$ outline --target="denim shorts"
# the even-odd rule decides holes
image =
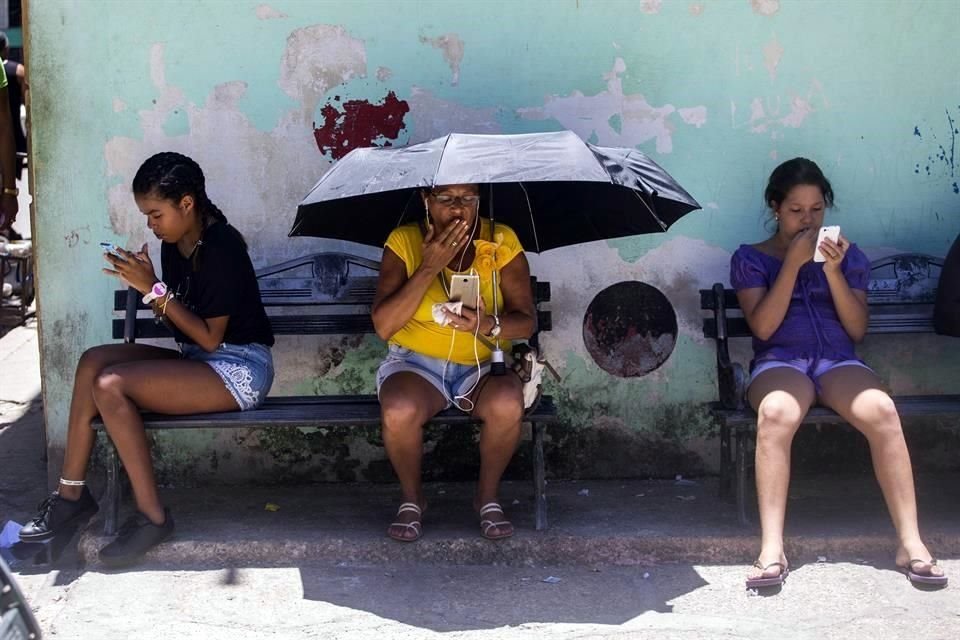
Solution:
[[[468,395],[474,388],[478,380],[489,373],[490,367],[489,361],[480,362],[479,375],[477,364],[464,365],[445,361],[420,354],[412,350],[389,343],[387,355],[378,368],[376,380],[378,397],[383,383],[391,375],[401,372],[409,372],[420,376],[433,385],[446,399],[446,408],[450,407],[459,396]],[[462,408],[458,403],[458,408]]]
[[[796,370],[808,376],[815,382],[824,374],[836,368],[844,366],[858,366],[873,372],[866,364],[857,359],[835,360],[823,358],[817,360],[813,358],[798,358],[787,360],[770,359],[756,363],[750,379],[751,384],[758,375],[773,368],[786,367]]]
[[[274,378],[274,369],[271,349],[264,345],[255,343],[245,344],[233,344],[223,343],[214,352],[208,352],[194,344],[182,343],[180,347],[182,357],[192,361],[205,362],[218,374],[242,411],[253,409],[259,406],[268,394]]]

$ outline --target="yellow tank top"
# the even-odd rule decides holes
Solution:
[[[488,360],[491,355],[490,349],[470,334],[437,324],[432,317],[433,304],[448,301],[447,290],[452,277],[456,273],[476,273],[480,276],[480,290],[488,315],[494,310],[492,275],[494,265],[501,269],[523,251],[515,232],[507,226],[497,223],[495,240],[490,242],[490,221],[481,217],[480,241],[475,239],[476,255],[472,264],[458,272],[445,268],[431,284],[412,318],[391,338],[389,342],[430,357],[445,360],[455,363],[467,365]],[[421,264],[423,236],[419,224],[411,223],[397,228],[388,237],[385,246],[394,252],[405,263],[408,279]],[[511,346],[509,342],[501,339],[501,347],[507,352]],[[498,286],[497,303],[502,310],[502,295]]]

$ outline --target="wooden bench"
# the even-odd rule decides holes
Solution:
[[[742,314],[735,292],[716,282],[711,289],[700,290],[700,309],[711,313],[703,319],[703,335],[716,341],[718,400],[710,404],[711,412],[720,425],[721,456],[720,465],[720,496],[729,496],[735,476],[735,494],[738,517],[742,524],[748,524],[745,501],[748,459],[747,445],[756,432],[756,414],[746,403],[745,394],[750,375],[740,363],[731,361],[728,341],[733,338],[750,338],[752,334]],[[867,294],[870,313],[868,334],[933,333],[932,313],[936,287],[943,263],[942,259],[920,254],[897,254],[872,262]],[[893,398],[901,416],[905,418],[916,416],[947,417],[960,415],[960,395],[897,396]],[[814,406],[805,416],[803,424],[844,424],[844,420],[830,409]],[[731,448],[731,435],[735,444]]]
[[[275,335],[342,335],[374,333],[370,310],[377,280],[378,262],[341,253],[318,253],[259,270],[257,274],[263,302],[267,310]],[[259,409],[248,411],[174,416],[150,413],[143,413],[145,427],[150,430],[169,429],[223,429],[267,427],[287,428],[380,425],[380,408],[376,395],[268,397]],[[170,331],[161,323],[157,323],[134,289],[115,291],[114,308],[125,315],[113,321],[113,337],[131,343],[137,339],[170,337]],[[543,439],[545,426],[558,420],[553,398],[544,395],[537,407],[524,418],[532,426],[534,501],[536,530],[547,528]],[[121,496],[120,463],[111,441],[107,449],[107,489],[105,499],[105,533],[115,533]],[[551,330],[551,313],[539,307],[550,300],[550,284],[531,279],[537,314],[537,331],[528,342],[538,348],[539,332]],[[429,423],[454,425],[475,424],[479,421],[452,407],[438,414]],[[94,429],[104,431],[103,423],[98,419],[93,422]],[[288,274],[310,270],[310,276]]]

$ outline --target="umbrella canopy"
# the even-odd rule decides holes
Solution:
[[[425,143],[397,148],[362,148],[351,151],[321,178],[299,206],[290,236],[314,236],[382,246],[393,228],[424,216],[417,191],[439,185],[483,183],[481,213],[513,227],[526,250],[536,252],[596,240],[666,231],[677,219],[701,206],[668,174],[639,150],[601,147],[585,143],[571,131],[558,132],[512,135],[451,134]]]

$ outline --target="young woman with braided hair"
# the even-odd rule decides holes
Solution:
[[[119,250],[120,257],[105,254],[110,266],[103,272],[120,278],[138,291],[173,331],[179,350],[136,344],[109,344],[91,348],[82,355],[77,368],[70,411],[66,451],[59,488],[41,504],[39,514],[19,532],[23,541],[43,541],[96,513],[98,506],[84,482],[95,436],[90,423],[99,414],[118,451],[132,485],[138,511],[121,527],[117,538],[101,550],[100,557],[107,566],[131,564],[174,532],[173,518],[160,502],[140,410],[169,414],[186,414],[252,409],[261,403],[273,382],[272,331],[261,301],[257,282],[244,239],[206,195],[204,174],[196,162],[181,154],[164,151],[145,160],[133,180],[133,195],[151,230],[161,241],[162,278],[157,276],[145,243],[139,252]]]

